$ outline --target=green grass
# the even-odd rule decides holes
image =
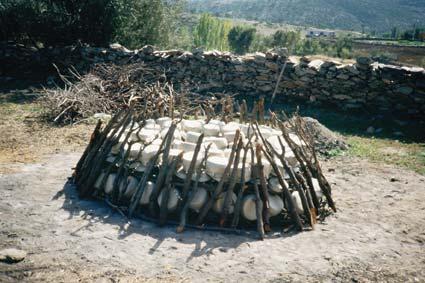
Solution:
[[[350,146],[347,151],[333,150],[328,153],[329,157],[344,155],[366,159],[372,162],[388,164],[394,165],[402,168],[406,168],[425,175],[425,124],[418,119],[409,119],[406,117],[396,117],[390,114],[382,115],[374,115],[358,112],[339,112],[332,108],[327,108],[312,106],[304,106],[300,108],[300,115],[315,118],[331,130],[338,133],[346,138],[347,142]],[[289,103],[281,104],[275,103],[274,109],[285,109],[289,114],[295,110],[294,104]],[[371,134],[367,133],[367,128],[371,126],[380,131]],[[401,133],[401,135],[396,135],[396,133]]]
[[[425,175],[425,143],[407,143],[394,140],[370,137],[372,138],[355,136],[345,136],[350,147],[347,151],[337,151],[331,152],[331,156],[336,156],[341,155],[361,158],[366,159],[372,162],[377,163],[393,165],[412,170],[420,174]]]

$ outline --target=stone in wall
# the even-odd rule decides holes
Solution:
[[[285,62],[287,62],[285,71],[281,82],[278,88],[277,98],[292,98],[302,100],[309,103],[315,103],[335,105],[339,108],[366,108],[370,111],[378,109],[386,111],[394,110],[425,117],[425,72],[423,68],[415,67],[403,67],[377,63],[366,57],[357,58],[355,64],[344,64],[331,60],[311,60],[306,57],[287,57],[287,52],[276,52],[258,53],[239,56],[226,52],[212,51],[205,52],[201,49],[196,49],[191,52],[176,50],[161,51],[152,46],[146,46],[138,50],[132,51],[115,43],[109,48],[98,48],[86,46],[81,46],[77,48],[65,48],[52,51],[58,57],[70,65],[84,67],[91,64],[112,62],[118,64],[142,63],[151,68],[158,68],[164,71],[167,78],[176,86],[184,82],[191,82],[197,89],[207,91],[212,88],[248,95],[261,95],[270,96],[274,89],[280,72]],[[32,60],[24,57],[23,61],[31,62]],[[14,51],[6,51],[12,55]],[[16,55],[14,61],[20,57]]]

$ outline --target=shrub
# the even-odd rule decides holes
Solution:
[[[254,40],[256,31],[256,29],[251,27],[238,26],[234,26],[230,31],[228,35],[228,39],[231,50],[238,54],[243,54],[249,51],[251,45]]]

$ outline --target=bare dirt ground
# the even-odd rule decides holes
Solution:
[[[28,251],[28,255],[22,262],[15,264],[0,263],[0,282],[137,282],[172,282],[236,282],[398,282],[425,282],[425,176],[390,166],[376,165],[363,160],[343,156],[324,163],[326,174],[333,186],[333,194],[340,212],[331,216],[313,231],[271,238],[264,241],[257,241],[250,237],[198,231],[189,231],[178,235],[173,227],[161,229],[150,223],[137,220],[128,225],[122,216],[102,203],[79,200],[72,186],[65,185],[80,152],[47,155],[40,163],[14,165],[14,171],[0,175],[0,249],[15,247]]]

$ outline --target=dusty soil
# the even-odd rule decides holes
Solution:
[[[82,123],[72,126],[57,127],[51,124],[47,123],[41,121],[41,110],[38,103],[23,103],[19,104],[11,103],[1,103],[4,96],[0,91],[0,173],[9,173],[13,172],[19,164],[40,161],[41,157],[47,154],[56,153],[66,151],[76,151],[86,144],[93,129],[94,125]]]
[[[78,200],[73,186],[65,185],[80,152],[47,155],[40,163],[14,166],[16,172],[0,175],[0,249],[15,247],[27,251],[28,255],[22,262],[15,264],[0,263],[0,282],[88,282],[169,281],[176,282],[233,281],[260,282],[330,282],[425,282],[425,202],[425,176],[393,167],[371,164],[366,161],[345,157],[324,162],[326,174],[333,186],[333,194],[340,212],[331,216],[313,231],[270,238],[264,241],[258,241],[250,237],[198,231],[190,231],[177,235],[173,226],[161,230],[153,224],[136,220],[129,225],[121,215],[101,202]]]

